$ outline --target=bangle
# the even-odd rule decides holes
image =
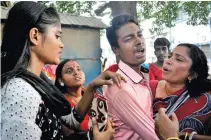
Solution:
[[[193,136],[198,133],[194,131],[190,134],[189,139],[190,140],[192,140]]]
[[[185,140],[189,137],[187,131],[185,134],[184,140]]]
[[[171,137],[166,140],[181,140],[177,137]]]

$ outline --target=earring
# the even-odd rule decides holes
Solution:
[[[64,83],[62,82],[59,84],[62,86],[64,86]]]

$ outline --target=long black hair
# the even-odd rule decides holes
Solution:
[[[48,8],[43,5],[33,2],[25,1],[23,2],[19,2],[14,5],[9,12],[8,17],[4,26],[3,33],[2,47],[1,48],[4,55],[1,56],[2,64],[1,71],[2,69],[1,84],[2,88],[8,80],[15,76],[16,77],[24,79],[28,83],[39,93],[41,97],[45,102],[45,106],[59,118],[60,116],[64,116],[71,113],[71,109],[70,105],[59,90],[55,87],[49,79],[42,73],[39,77],[33,73],[30,72],[26,69],[29,64],[30,56],[30,49],[31,43],[29,39],[29,33],[32,28],[38,28],[39,32],[45,34],[46,30],[49,25],[55,25],[60,23],[59,15],[54,8]],[[7,90],[4,91],[7,92]]]
[[[190,96],[194,97],[199,96],[203,93],[204,93],[211,90],[211,79],[208,79],[209,73],[208,74],[209,69],[207,59],[203,51],[195,45],[193,44],[186,43],[182,43],[182,44],[177,45],[177,47],[184,47],[188,48],[189,51],[188,52],[190,59],[191,57],[192,63],[190,70],[190,73],[193,74],[195,73],[197,76],[193,79],[190,81],[187,80],[187,83],[186,83]]]
[[[8,76],[7,80],[2,82],[3,84],[9,79],[15,75],[12,74],[20,68],[24,68],[25,69],[28,67],[30,58],[30,47],[31,43],[29,39],[29,33],[32,28],[37,28],[41,33],[45,33],[48,26],[60,23],[60,19],[58,14],[54,8],[52,7],[47,7],[41,4],[35,2],[26,1],[22,2],[19,2],[14,5],[9,11],[3,30],[3,35],[1,49],[1,61],[2,63],[1,72],[5,79],[6,72]]]
[[[67,62],[71,61],[71,59],[66,59],[61,62],[59,64],[56,69],[56,75],[55,86],[63,93],[67,92],[66,91],[66,90],[65,86],[62,86],[59,81],[60,78],[61,80],[62,76],[62,70],[64,66]],[[73,59],[72,61],[74,61]]]

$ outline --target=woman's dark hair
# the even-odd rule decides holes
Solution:
[[[207,59],[203,51],[195,45],[193,44],[184,43],[182,44],[177,45],[177,47],[185,47],[189,49],[188,53],[192,61],[192,64],[190,69],[190,73],[193,74],[195,73],[198,76],[190,81],[187,81],[187,86],[189,93],[192,97],[200,96],[201,94],[206,92],[210,90],[211,90],[211,80],[209,79],[208,78],[209,74],[208,72],[209,68],[208,66]]]
[[[66,93],[67,91],[65,85],[63,86],[62,87],[59,81],[59,79],[62,79],[62,70],[65,64],[70,61],[74,61],[78,63],[76,60],[72,59],[66,59],[61,62],[59,64],[56,69],[56,76],[55,85],[62,93]]]
[[[9,72],[14,71],[21,67],[21,68],[25,68],[29,65],[30,55],[30,50],[29,45],[30,47],[29,33],[32,28],[35,27],[42,33],[45,33],[46,29],[49,25],[54,25],[60,23],[60,19],[58,14],[54,8],[52,7],[47,7],[41,4],[35,2],[25,1],[23,2],[19,2],[14,5],[10,10],[3,29],[3,36],[1,50],[1,60],[2,64],[1,71],[2,74]]]

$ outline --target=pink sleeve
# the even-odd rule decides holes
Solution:
[[[113,106],[114,110],[118,113],[122,120],[129,126],[143,139],[159,140],[155,132],[155,128],[153,119],[146,115],[144,110],[142,108],[137,102],[129,93],[125,91],[121,91],[116,95],[114,100],[113,102]]]

